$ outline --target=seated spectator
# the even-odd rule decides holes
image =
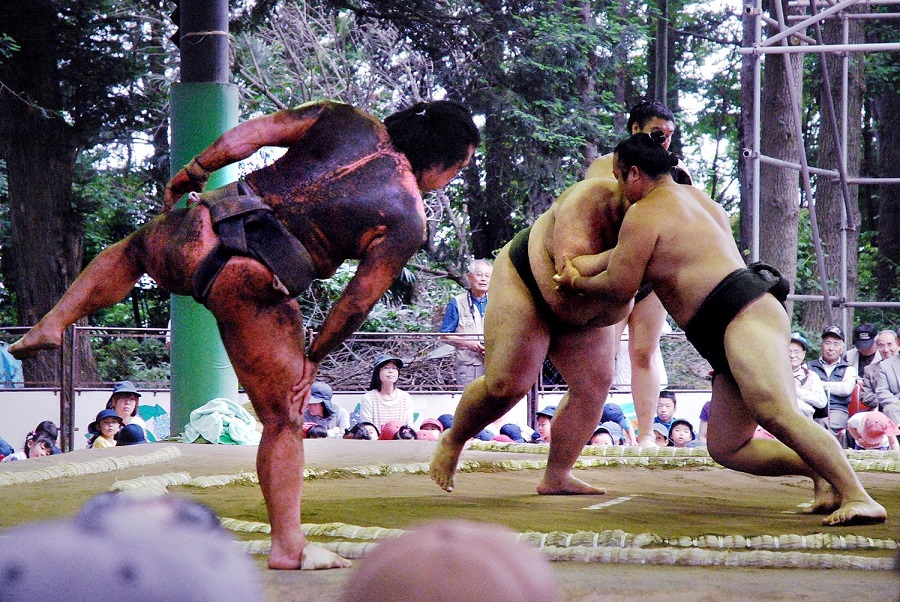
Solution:
[[[326,428],[314,422],[305,422],[302,426],[302,434],[304,439],[323,439],[329,437],[329,433]]]
[[[310,397],[306,409],[303,414],[303,422],[312,422],[324,428],[328,437],[339,438],[350,426],[350,419],[349,412],[332,401],[333,395],[332,388],[324,382],[316,381],[312,384]]]
[[[15,452],[14,448],[6,441],[0,437],[0,462],[5,457],[13,455]]]
[[[536,414],[536,430],[532,437],[532,443],[550,443],[551,439],[551,422],[557,408],[557,406],[546,406]]]
[[[701,409],[699,418],[700,422],[697,435],[697,444],[705,446],[707,441],[707,433],[709,418],[709,412],[711,401],[707,401]]]
[[[856,369],[858,375],[863,375],[865,368],[881,361],[880,355],[876,352],[875,339],[877,334],[877,330],[876,326],[870,323],[865,323],[857,326],[853,332],[853,347],[846,352],[845,357],[845,361]]]
[[[145,439],[147,435],[147,426],[138,414],[138,406],[141,395],[134,384],[129,381],[122,381],[115,384],[113,390],[112,394],[106,405],[106,409],[114,409],[123,420],[124,425],[135,424],[141,427],[145,432]]]
[[[430,522],[395,538],[386,539],[362,559],[344,586],[341,601],[356,602],[360,600],[410,600],[484,602],[499,600],[539,600],[543,602],[558,602],[563,599],[549,562],[538,550],[518,540],[513,532],[497,525],[456,520]]]
[[[377,425],[381,425],[391,421],[400,421],[400,424],[412,424],[414,420],[412,399],[408,393],[396,387],[396,383],[399,379],[399,371],[404,365],[402,359],[388,355],[382,355],[377,358],[374,366],[369,391],[365,393],[360,404],[360,421],[372,422]]]
[[[417,432],[413,428],[408,425],[402,425],[397,431],[393,438],[395,440],[417,440]]]
[[[677,401],[674,391],[664,390],[660,392],[657,407],[657,414],[654,420],[654,424],[662,424],[668,429],[674,420],[674,416],[677,406]]]
[[[809,369],[804,362],[809,346],[808,340],[798,332],[792,332],[788,348],[789,362],[793,372],[798,405],[801,411],[810,418],[814,417],[816,410],[824,410],[828,404],[828,397],[823,384],[817,373]]]
[[[849,418],[847,427],[850,434],[856,442],[856,449],[900,451],[900,445],[896,435],[900,435],[900,428],[883,413],[876,411],[867,412],[858,412]]]
[[[393,440],[400,429],[405,424],[401,421],[397,420],[393,420],[385,423],[381,426],[380,431],[379,440]]]
[[[443,425],[437,420],[433,418],[428,418],[423,420],[417,433],[417,439],[422,440],[426,440],[437,441],[443,431]]]
[[[692,423],[685,419],[677,419],[672,422],[668,435],[673,447],[688,447],[691,442],[695,440],[695,434]]]
[[[900,423],[900,354],[899,354],[881,362],[881,368],[877,375],[876,382],[876,397],[875,402],[878,408],[895,424]]]
[[[866,367],[863,373],[863,380],[860,395],[860,400],[863,405],[869,408],[884,410],[877,405],[875,389],[877,385],[877,379],[878,375],[881,370],[881,362],[873,363]],[[875,341],[875,345],[881,361],[882,362],[896,356],[900,350],[900,342],[895,331],[889,330],[883,330],[876,335]]]
[[[263,600],[259,571],[251,556],[237,545],[233,536],[221,526],[216,515],[205,506],[169,495],[148,498],[107,493],[91,498],[74,518],[39,522],[10,529],[4,533],[4,552],[0,558],[0,599],[16,601],[58,599],[83,601],[101,599],[116,602],[146,600]]]
[[[372,424],[372,429],[376,429],[374,437],[367,426],[371,423],[358,423],[346,430],[342,439],[370,440],[378,439],[377,430]]]
[[[821,337],[822,356],[808,363],[810,369],[818,374],[829,395],[829,401],[827,414],[818,409],[814,415],[815,420],[828,428],[835,435],[842,447],[846,447],[846,439],[843,435],[849,415],[849,404],[853,393],[857,385],[858,375],[856,368],[845,361],[842,356],[845,348],[843,331],[837,326],[829,326],[823,330]]]
[[[444,432],[445,431],[451,428],[453,424],[453,414],[444,414],[438,417],[438,421],[442,424]]]
[[[593,434],[587,445],[603,446],[620,445],[623,443],[623,437],[621,427],[615,422],[609,421],[600,424]]]
[[[525,443],[526,441],[522,434],[522,430],[519,425],[512,423],[505,423],[500,430],[500,434],[509,437],[513,443]]]
[[[668,429],[665,424],[659,423],[654,423],[653,429],[655,436],[655,442],[657,446],[662,447],[666,447],[672,445],[668,435]]]
[[[57,446],[59,430],[57,426],[53,421],[46,420],[39,423],[34,429],[33,434],[36,435],[40,433],[44,433],[54,442],[52,454],[59,454],[63,451]]]
[[[619,404],[607,401],[604,405],[600,423],[611,422],[615,422],[622,431],[625,444],[630,445],[637,445],[638,442],[637,437],[630,422],[625,415]]]
[[[147,443],[144,429],[136,424],[126,424],[116,435],[117,446],[124,446],[142,444]]]
[[[2,461],[7,462],[52,455],[54,441],[49,438],[44,432],[38,434],[30,433],[27,435],[23,450],[4,457]]]
[[[97,415],[95,421],[88,426],[88,432],[91,436],[88,442],[88,448],[97,449],[116,446],[117,442],[115,437],[124,425],[123,420],[114,409],[103,409]]]
[[[439,420],[432,418],[427,418],[419,425],[419,430],[428,430],[435,431],[439,433],[443,432],[444,427]]]

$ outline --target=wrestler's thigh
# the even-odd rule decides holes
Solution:
[[[239,380],[247,392],[260,419],[264,424],[274,420],[287,420],[292,386],[301,380],[304,362],[304,329],[298,304],[295,300],[280,293],[272,288],[272,272],[256,261],[248,258],[232,258],[224,268],[214,284],[209,297],[208,306],[216,318],[222,339]]]
[[[632,352],[649,356],[658,348],[660,337],[663,331],[667,313],[659,299],[655,293],[652,293],[645,298],[635,304],[628,319],[629,335],[629,346]]]
[[[537,379],[546,356],[550,338],[548,326],[538,313],[530,292],[520,278],[508,255],[508,249],[503,248],[494,263],[489,290],[489,299],[484,319],[485,353],[485,377],[489,390],[505,382],[507,386],[518,384],[528,389]]]
[[[177,209],[164,213],[147,224],[137,233],[140,239],[140,248],[135,251],[142,254],[146,272],[162,287],[175,294],[188,295],[192,294],[192,277],[202,259],[217,246],[218,240],[210,221],[208,209],[202,205],[189,209]]]
[[[617,345],[616,326],[606,326],[582,327],[576,330],[553,336],[549,351],[550,358],[565,380],[570,390],[574,394],[599,397],[598,401],[604,401],[614,374],[615,353]]]
[[[712,401],[710,405],[707,433],[707,444],[714,457],[721,457],[735,452],[745,445],[753,437],[757,424],[756,420],[745,403],[735,381],[728,375],[716,375],[713,382]]]
[[[780,412],[797,410],[795,386],[787,352],[790,334],[788,318],[783,308],[775,298],[766,294],[746,306],[732,321],[726,329],[724,345],[730,369],[744,401],[753,415],[759,420],[776,417]]]

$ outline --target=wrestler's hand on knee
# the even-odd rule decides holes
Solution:
[[[318,364],[304,357],[303,373],[300,381],[291,388],[293,394],[291,400],[292,416],[294,408],[299,409],[298,414],[302,414],[306,407],[311,393],[311,387],[317,374],[318,368]]]

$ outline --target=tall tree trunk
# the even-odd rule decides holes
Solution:
[[[799,171],[763,164],[760,169],[759,219],[759,258],[777,268],[794,283],[796,274],[799,208]],[[762,93],[761,130],[760,146],[763,155],[799,164],[802,140],[798,139],[798,132],[788,94],[789,76],[795,84],[798,91],[802,90],[802,59],[799,55],[790,59],[790,68],[785,61],[790,55],[769,54],[765,59],[764,84]],[[742,232],[750,232],[748,217],[742,214]],[[770,28],[768,35],[773,35],[777,32]],[[784,0],[786,15],[788,10]]]
[[[900,284],[900,227],[900,185],[884,185],[879,187],[879,197],[877,217],[877,227],[878,261],[876,270],[877,282],[877,301],[896,301],[898,288]],[[897,126],[897,115],[900,115],[900,92],[896,89],[888,89],[874,98],[872,103],[875,115],[878,144],[878,176],[883,177],[900,177],[900,130]]]
[[[71,196],[75,159],[78,151],[74,129],[63,120],[57,72],[58,52],[53,28],[58,18],[54,2],[24,0],[19,3],[5,2],[0,14],[5,30],[21,47],[11,59],[0,62],[0,79],[9,87],[0,90],[0,151],[6,162],[10,203],[13,266],[20,324],[32,325],[51,309],[81,269],[83,232],[81,219],[73,207]],[[46,353],[34,360],[27,360],[23,366],[27,381],[55,382],[59,375],[58,354]],[[80,365],[94,366],[89,349],[80,358]]]
[[[849,213],[846,217],[846,267],[842,267],[842,215],[844,204],[841,186],[830,178],[818,177],[816,183],[816,211],[825,257],[826,272],[832,297],[842,296],[841,282],[845,269],[847,282],[846,299],[855,299],[858,279],[857,271],[859,226],[858,185],[849,186]],[[849,53],[848,101],[847,108],[848,120],[846,146],[846,172],[849,177],[858,176],[861,156],[862,97],[864,53]],[[834,128],[826,113],[825,82],[823,77],[820,97],[819,166],[828,169],[837,169],[840,150],[836,145]],[[839,132],[841,127],[842,55],[829,52],[825,59],[827,65]],[[825,325],[826,315],[824,305],[812,302],[804,307],[803,324],[814,331]],[[823,41],[827,44],[842,44],[842,25],[839,19],[833,18],[826,21],[823,28]],[[863,20],[849,20],[849,44],[861,43],[865,41]],[[858,12],[859,7],[852,7],[849,12]],[[849,324],[853,322],[851,309]]]

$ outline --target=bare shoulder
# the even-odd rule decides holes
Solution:
[[[611,178],[613,177],[613,153],[609,153],[594,160],[587,171],[585,177],[588,178],[604,177]]]

